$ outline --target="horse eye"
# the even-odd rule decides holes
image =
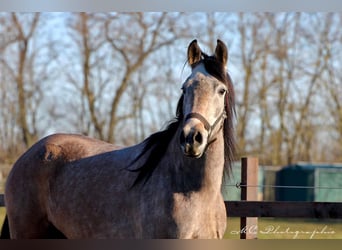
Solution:
[[[225,94],[227,90],[225,88],[221,88],[218,93],[221,95],[224,95]]]

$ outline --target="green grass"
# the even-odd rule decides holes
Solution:
[[[252,227],[251,230],[257,230],[258,234],[258,239],[326,239],[342,239],[342,220],[327,220],[311,219],[307,219],[263,218],[258,218],[258,227]],[[240,218],[228,218],[227,229],[224,238],[229,239],[239,239]]]
[[[259,218],[257,232],[258,230],[258,239],[310,239],[311,236],[314,239],[342,239],[342,220],[329,220],[307,219],[290,219],[268,218]],[[228,218],[227,222],[227,229],[224,238],[227,239],[239,239],[240,218]],[[1,207],[0,210],[0,229],[2,226],[5,215],[5,208]],[[318,232],[316,233],[313,236],[313,232]]]
[[[2,226],[5,216],[5,214],[6,212],[4,207],[0,207],[0,231],[2,227]]]

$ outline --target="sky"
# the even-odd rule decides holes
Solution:
[[[264,0],[218,0],[214,1],[202,0],[195,1],[191,0],[130,0],[125,1],[119,0],[99,0],[95,1],[91,0],[61,0],[57,1],[47,0],[1,0],[0,10],[11,11],[98,11],[107,11],[111,10],[120,11],[208,11],[206,12],[215,11],[288,11],[342,11],[342,2],[339,0],[281,0],[276,1]]]

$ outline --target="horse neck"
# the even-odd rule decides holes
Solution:
[[[193,191],[213,194],[214,193],[221,192],[221,188],[224,165],[224,149],[223,130],[219,131],[217,135],[217,139],[209,145],[205,153],[201,158],[197,159],[186,157],[180,149],[179,141],[180,129],[172,141],[170,148],[172,157],[170,166],[173,179],[173,185],[176,192],[188,193]]]
[[[209,190],[215,192],[221,192],[221,187],[223,175],[224,163],[224,142],[222,129],[217,136],[217,139],[209,145],[205,154],[206,157],[203,159],[205,162],[205,172],[203,182],[203,190]]]

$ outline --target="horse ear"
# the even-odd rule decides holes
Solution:
[[[188,58],[188,62],[191,67],[193,67],[194,64],[198,63],[201,59],[201,50],[197,43],[197,41],[195,38],[189,45],[187,54]]]
[[[218,39],[217,41],[217,45],[215,51],[215,57],[224,65],[226,65],[228,58],[228,50],[226,46],[222,41]]]

